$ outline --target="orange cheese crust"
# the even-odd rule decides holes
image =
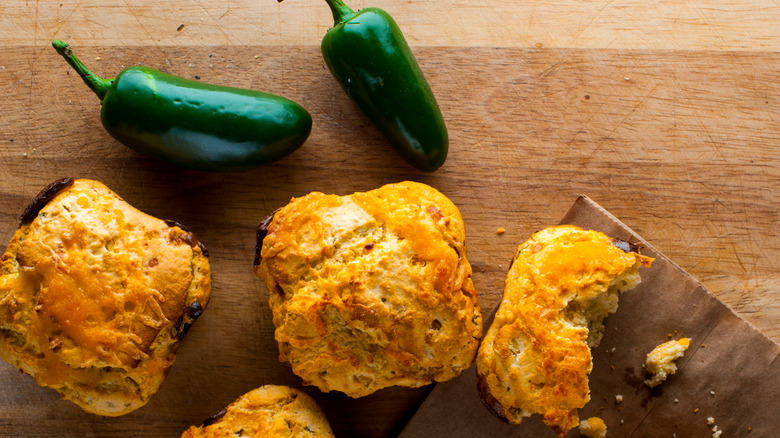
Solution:
[[[266,385],[247,393],[199,427],[192,426],[182,434],[181,438],[225,438],[248,437],[281,438],[334,438],[333,434],[327,419],[321,409],[311,397],[297,389],[280,385]]]
[[[602,233],[566,225],[548,228],[537,233],[518,248],[506,280],[504,295],[494,320],[483,341],[477,357],[477,368],[480,394],[489,410],[511,423],[519,423],[530,414],[543,414],[545,423],[561,436],[578,423],[577,409],[583,407],[590,399],[588,377],[592,367],[590,346],[595,346],[601,338],[603,317],[617,309],[617,295],[639,283],[638,267],[651,264],[652,259],[618,247],[612,239]]]
[[[0,357],[36,379],[40,385],[53,388],[88,412],[112,416],[121,415],[143,406],[158,389],[174,359],[174,352],[185,332],[207,305],[211,290],[211,267],[203,248],[192,234],[178,226],[149,216],[133,208],[101,183],[83,179],[70,182],[42,205],[37,213],[23,221],[0,260]]]
[[[464,223],[457,208],[441,193],[423,183],[404,182],[342,197],[315,192],[294,200],[273,215],[273,219],[261,227],[255,272],[266,281],[282,361],[290,364],[295,374],[324,392],[336,390],[353,397],[365,396],[385,387],[396,385],[414,387],[451,379],[470,366],[475,355],[482,328],[482,318],[466,255]]]

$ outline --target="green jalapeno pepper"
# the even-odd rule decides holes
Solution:
[[[134,66],[123,70],[113,79],[101,79],[88,70],[71,52],[70,47],[62,41],[56,40],[51,44],[79,74],[90,88],[102,100],[101,121],[107,132],[121,143],[141,153],[187,168],[210,171],[230,171],[243,170],[276,160],[294,151],[305,142],[311,132],[312,120],[308,112],[298,104],[286,98],[263,92],[203,83],[170,75],[148,67]]]
[[[325,35],[321,43],[321,50],[327,66],[349,96],[363,112],[384,135],[403,158],[418,169],[429,172],[436,170],[444,163],[448,150],[448,135],[442,115],[431,89],[396,22],[386,11],[376,8],[366,8],[355,12],[339,0],[326,0],[333,14],[335,25]]]

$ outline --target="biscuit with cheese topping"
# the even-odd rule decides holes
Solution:
[[[207,306],[211,290],[211,270],[205,249],[192,234],[177,224],[160,220],[138,211],[98,181],[65,179],[55,183],[41,193],[22,216],[21,224],[0,260],[0,357],[36,379],[40,385],[53,388],[88,412],[109,416],[122,415],[143,406],[158,389],[174,360],[176,348],[188,328]]]
[[[502,302],[480,347],[477,359],[477,371],[481,398],[490,411],[509,422],[516,424],[532,414],[542,414],[544,422],[561,436],[579,423],[577,409],[583,407],[590,399],[588,377],[592,367],[590,347],[597,346],[603,334],[605,317],[617,310],[619,293],[632,288],[640,282],[638,268],[642,265],[649,266],[653,259],[637,254],[636,248],[623,241],[618,241],[596,231],[586,231],[574,226],[564,225],[545,229],[535,234],[518,248],[507,277]]]
[[[334,438],[333,434],[327,419],[319,406],[311,397],[297,389],[280,385],[266,385],[249,392],[209,419],[200,427],[192,426],[182,434],[181,438],[226,438],[249,437],[278,438]]]
[[[294,199],[264,222],[258,232],[258,250],[255,272],[266,281],[280,356],[304,382],[326,392],[336,390],[353,397],[360,397],[393,385],[414,387],[451,379],[469,367],[475,356],[482,328],[482,318],[466,255],[464,223],[456,206],[437,190],[421,183],[403,182],[348,196],[328,195],[316,192]]]

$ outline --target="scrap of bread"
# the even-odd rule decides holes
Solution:
[[[589,438],[606,438],[607,428],[604,422],[601,418],[597,417],[591,417],[586,420],[582,420],[579,425],[579,430],[581,434]]]
[[[675,361],[683,356],[690,344],[690,338],[682,338],[679,340],[671,340],[658,346],[647,355],[646,364],[647,371],[652,374],[651,378],[645,381],[648,386],[653,387],[657,386],[667,379],[667,377],[675,373],[677,369]]]

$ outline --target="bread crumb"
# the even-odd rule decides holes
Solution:
[[[615,400],[618,404],[622,402],[623,400],[623,396],[619,394],[615,396]]]
[[[582,420],[579,425],[579,430],[581,434],[589,438],[605,438],[607,430],[606,426],[604,422],[601,418],[597,417],[591,417],[586,420]]]
[[[709,425],[713,425],[715,421],[714,418],[715,417],[708,417],[707,420],[707,424]]]
[[[645,380],[645,384],[651,387],[655,387],[665,381],[668,376],[676,373],[677,367],[674,361],[682,357],[690,344],[690,338],[682,338],[678,341],[672,340],[664,343],[658,346],[647,355],[646,364],[646,368],[652,375],[651,379]]]
[[[675,398],[673,401],[674,403],[678,403],[679,401],[679,400]]]
[[[714,391],[710,391],[711,396],[712,395],[715,395],[715,392]]]
[[[496,230],[496,234],[501,235],[503,235],[504,234],[506,230],[502,227],[500,227]]]

